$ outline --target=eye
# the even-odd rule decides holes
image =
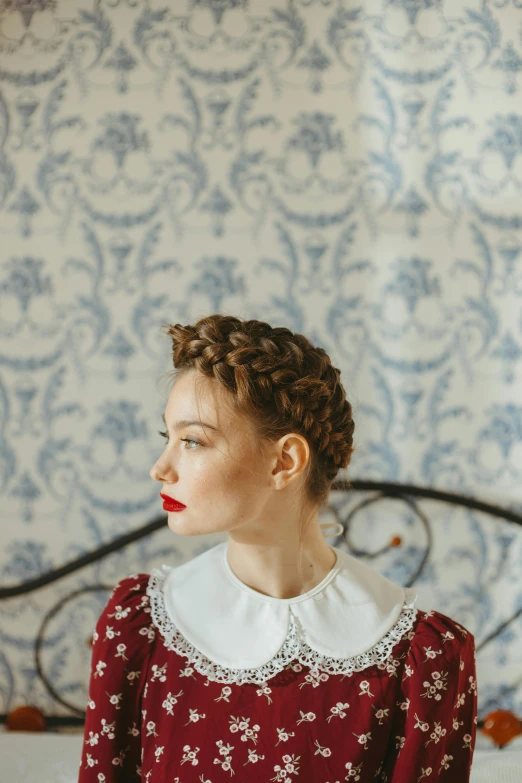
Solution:
[[[197,441],[191,439],[185,438],[180,440],[183,441],[196,444],[196,446],[202,445]],[[192,450],[191,448],[190,450]]]
[[[199,442],[192,439],[185,438],[183,439],[179,439],[182,441],[192,443],[196,445],[194,446],[198,446],[202,445]],[[163,431],[158,431],[158,434],[165,438],[168,443],[168,433],[167,431],[161,432]],[[187,449],[189,450],[193,450],[192,447],[191,449]]]

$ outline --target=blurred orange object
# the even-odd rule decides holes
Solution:
[[[6,721],[6,730],[11,731],[42,732],[46,730],[46,723],[44,715],[40,709],[30,705],[16,708],[8,713]]]
[[[511,712],[507,710],[497,710],[490,713],[485,717],[483,726],[481,731],[488,736],[500,747],[506,745],[517,736],[522,734],[522,721]]]

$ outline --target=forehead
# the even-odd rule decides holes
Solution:
[[[223,396],[220,392],[219,385],[195,372],[191,372],[178,376],[169,394],[164,416],[169,424],[175,420],[202,420],[219,429],[231,420],[230,412],[224,404]]]

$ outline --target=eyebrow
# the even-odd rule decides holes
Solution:
[[[190,426],[194,426],[206,427],[215,431],[219,433],[219,429],[213,425],[206,422],[199,421],[195,420],[183,419],[178,421],[173,424],[173,430],[177,430],[186,427]],[[162,414],[162,418],[165,424],[168,426],[164,414]]]

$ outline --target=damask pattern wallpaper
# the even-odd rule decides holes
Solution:
[[[409,482],[472,495],[515,509],[520,508],[522,469],[522,0],[127,0],[0,0],[0,370],[1,584],[15,584],[62,564],[163,513],[157,487],[148,474],[163,445],[157,433],[165,403],[157,382],[170,365],[162,323],[190,323],[212,311],[260,319],[301,332],[332,354],[354,407],[356,451],[348,477]],[[419,585],[425,608],[430,604],[465,624],[479,642],[522,605],[522,532],[485,516],[431,503],[434,549]],[[176,539],[168,529],[65,581],[0,605],[0,712],[28,702],[61,713],[39,682],[32,657],[33,639],[42,617],[57,600],[81,585],[113,584],[122,576],[166,562],[182,562],[216,540]],[[46,672],[60,694],[84,710],[90,649],[84,642],[107,598],[91,592],[67,604],[47,629],[42,651]],[[403,583],[418,565],[426,546],[426,532],[408,508],[391,503],[370,508],[352,532],[355,543],[373,553],[398,533],[405,543],[373,559],[374,566]],[[479,656],[479,711],[505,707],[522,715],[522,623],[518,620]]]

